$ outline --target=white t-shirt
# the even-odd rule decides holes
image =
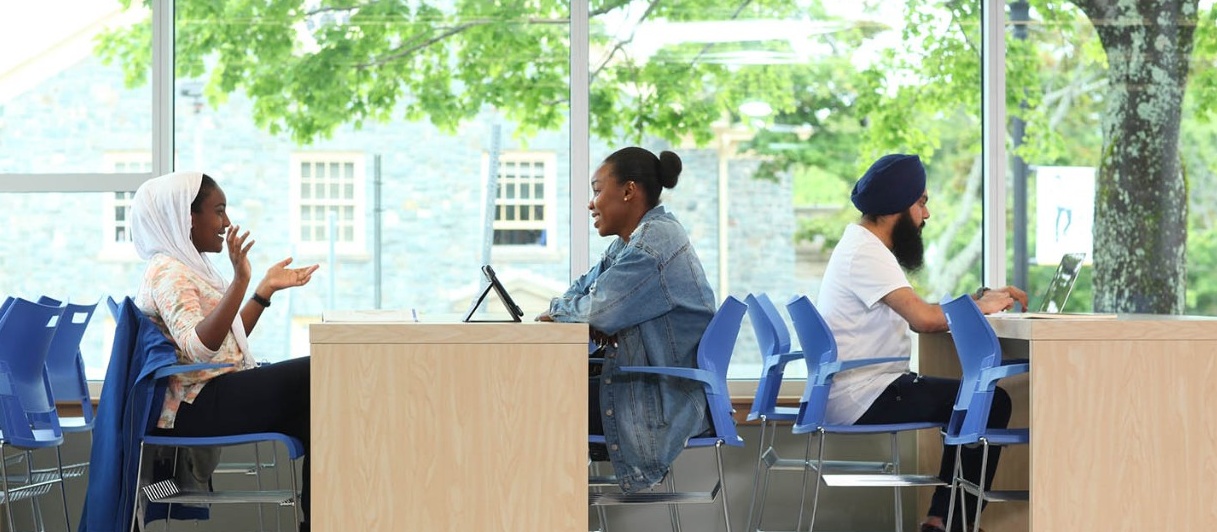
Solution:
[[[890,307],[879,300],[896,289],[911,286],[893,254],[877,236],[859,224],[849,224],[829,260],[820,289],[817,308],[834,334],[838,349],[838,360],[911,356],[911,331],[907,322]],[[825,422],[832,424],[851,424],[857,421],[890,383],[910,369],[907,361],[862,367],[836,374],[830,391]]]

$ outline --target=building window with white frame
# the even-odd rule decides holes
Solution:
[[[102,255],[116,259],[135,259],[131,221],[131,209],[135,191],[117,191],[103,193],[102,209],[103,213],[103,236]],[[146,152],[132,152],[130,153],[109,153],[104,155],[105,164],[115,173],[147,173],[151,171],[151,154]]]
[[[504,152],[499,155],[493,231],[493,244],[498,247],[513,247],[538,246],[546,248],[550,247],[550,236],[554,229],[556,170],[556,154],[552,152]]]
[[[301,253],[319,253],[329,249],[330,239],[333,238],[336,251],[346,254],[364,253],[364,233],[366,200],[364,196],[365,158],[362,153],[299,153],[292,156],[291,164],[293,216],[292,226],[297,228],[294,238]]]

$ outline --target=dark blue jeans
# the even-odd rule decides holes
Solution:
[[[960,384],[958,380],[923,376],[910,373],[903,375],[887,387],[855,424],[880,424],[914,422],[940,422],[945,424],[949,421]],[[998,386],[994,393],[988,424],[989,428],[1006,428],[1011,412],[1011,401],[1007,392]],[[965,446],[961,454],[964,477],[978,483],[982,457],[982,446]],[[946,487],[936,487],[927,515],[946,519],[950,502],[950,489]],[[938,477],[947,483],[951,481],[955,460],[955,446],[944,446]],[[976,503],[975,497],[968,495],[964,507],[957,503],[953,527],[960,531],[966,515],[972,516]],[[1000,455],[1000,447],[991,447],[987,464],[985,490],[991,487]]]

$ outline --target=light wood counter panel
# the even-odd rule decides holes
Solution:
[[[1011,447],[1005,450],[994,487],[1011,489],[1031,486],[1031,503],[992,503],[984,513],[982,524],[986,531],[1129,530],[1207,530],[1217,523],[1217,506],[1212,504],[1212,494],[1217,492],[1217,327],[1217,319],[1168,316],[1123,316],[1114,320],[1034,320],[990,319],[1002,342],[1006,357],[1031,358],[1031,375],[1004,380],[1000,385],[1011,393],[1015,406],[1011,426],[1031,426],[1032,445]],[[948,376],[959,375],[949,334],[920,335],[920,368],[922,373]],[[937,435],[923,434],[919,439],[920,466],[939,463],[941,441]]]
[[[310,326],[312,349],[312,530],[330,532],[357,530],[499,530],[503,531],[586,530],[587,326],[579,324],[423,324],[323,323]]]

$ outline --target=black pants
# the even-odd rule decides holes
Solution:
[[[604,435],[603,422],[600,410],[600,389],[601,379],[599,375],[593,377],[589,377],[588,390],[588,431],[589,435]],[[589,456],[592,461],[609,461],[609,457],[607,449],[604,444],[595,444],[589,443]]]
[[[303,444],[305,453],[303,464],[301,506],[306,522],[309,514],[310,468],[308,457],[310,429],[310,358],[303,357],[242,371],[225,374],[208,381],[192,404],[182,403],[177,414],[174,428],[162,432],[177,436],[217,436],[261,432],[279,432],[299,439]]]
[[[949,422],[960,383],[956,380],[907,374],[900,377],[885,390],[855,424],[880,424],[914,422]],[[1006,391],[998,386],[995,390],[987,426],[991,428],[1006,428],[1011,412],[1011,401]],[[961,456],[964,477],[978,483],[983,449],[979,446],[964,446]],[[927,515],[945,519],[949,510],[950,496],[949,486],[945,487],[936,487]],[[955,460],[955,446],[944,446],[938,477],[947,483],[951,482]],[[991,487],[1000,455],[1000,447],[990,447],[986,471],[985,490]],[[960,530],[965,515],[974,517],[975,497],[969,495],[965,498],[967,513],[958,503],[952,527]]]

